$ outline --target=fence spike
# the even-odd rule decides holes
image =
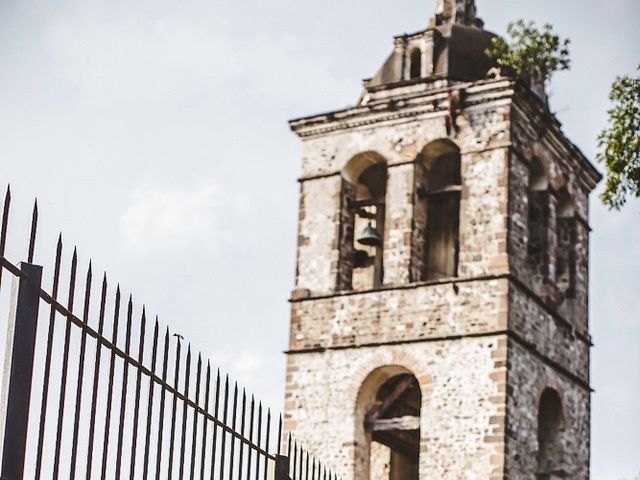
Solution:
[[[121,394],[120,409],[120,415],[118,431],[115,474],[115,480],[119,480],[121,476],[122,464],[122,455],[124,436],[124,430],[126,414],[128,382],[129,362],[125,360],[124,363]],[[125,340],[125,352],[128,356],[130,354],[132,322],[133,314],[133,305],[132,296],[130,293],[127,308],[127,318]]]
[[[218,427],[217,423],[214,423],[213,437],[212,442],[212,450],[211,465],[210,476],[211,480],[215,479],[214,478],[216,461],[217,437]],[[219,421],[219,405],[221,382],[221,373],[218,367],[216,378],[215,396],[214,407],[214,418]]]
[[[180,454],[179,469],[179,479],[183,480],[184,476],[184,464],[186,452],[186,434],[187,422],[189,393],[191,364],[191,345],[189,342],[187,346],[187,351],[185,371],[184,391],[183,412],[181,426]]]
[[[241,420],[240,435],[241,439],[240,442],[239,465],[238,480],[242,480],[242,475],[244,455],[245,431],[246,410],[247,396],[246,389],[243,387],[242,392]]]
[[[143,480],[148,478],[149,463],[150,447],[151,427],[154,393],[155,380],[150,376],[149,383],[147,413],[145,433],[145,444],[143,458]],[[156,315],[154,324],[153,339],[151,362],[151,373],[155,377],[157,361],[157,354],[159,330],[159,325],[158,316]]]
[[[262,437],[262,403],[261,400],[258,404],[258,413],[257,424],[258,428],[257,435],[257,440],[256,444],[260,449],[262,445],[261,439]],[[256,455],[255,470],[256,468],[256,479],[258,479],[260,470],[259,463],[260,458],[260,454],[258,452]]]
[[[238,399],[238,386],[237,381],[234,384],[233,404],[232,411],[232,424],[231,428],[235,433],[236,427]],[[232,434],[230,439],[231,445],[230,444],[229,465],[229,479],[231,480],[234,469],[235,440],[235,435]]]
[[[0,229],[0,256],[4,256],[8,226],[11,199],[10,184],[7,188],[4,200],[2,221]],[[0,267],[0,276],[3,269]]]
[[[249,443],[253,444],[254,423],[255,403],[255,398],[253,394],[251,396],[250,406],[249,437]],[[247,466],[247,474],[246,479],[250,480],[251,476],[252,458],[252,452],[253,448],[249,447],[248,451]]]
[[[82,319],[83,325],[81,336],[80,356],[76,390],[73,434],[70,469],[70,479],[74,479],[76,470],[78,445],[80,422],[80,416],[82,401],[84,377],[84,363],[86,350],[87,332],[85,327],[88,323],[91,293],[92,275],[92,264],[90,260],[86,276],[84,299],[83,315]]]
[[[189,479],[194,480],[195,478],[195,467],[198,425],[198,417],[199,413],[197,409],[194,408],[193,413],[192,436],[191,448],[190,471]],[[195,405],[200,406],[200,393],[202,369],[202,358],[201,353],[198,353],[197,363],[196,378]]]
[[[142,377],[142,371],[138,368],[137,371],[134,404],[134,414],[131,439],[132,439],[131,449],[130,466],[129,478],[135,478],[136,459],[138,436],[139,410],[140,398],[141,393],[140,393]],[[146,328],[146,309],[144,305],[143,306],[141,317],[141,324],[139,333],[138,348],[138,360],[142,365],[144,357],[145,338]]]
[[[174,392],[172,406],[171,426],[170,433],[168,469],[168,479],[172,478],[173,472],[173,465],[175,438],[176,417],[177,409],[177,393],[179,390],[181,342],[181,337],[176,335],[177,342],[176,343],[176,350],[174,372]]]
[[[47,339],[47,346],[45,356],[44,376],[43,380],[38,442],[36,458],[35,479],[39,480],[41,475],[42,458],[44,445],[44,435],[46,422],[49,388],[54,332],[56,313],[55,305],[52,303],[50,307],[49,318],[49,323]],[[62,254],[62,234],[60,233],[57,241],[54,265],[54,270],[52,290],[52,299],[57,302],[59,283]],[[7,193],[10,199],[10,192],[8,188]],[[2,246],[0,246],[0,255],[2,252]],[[2,268],[0,268],[0,273],[2,272]]]
[[[33,263],[36,239],[38,218],[38,202],[36,197],[32,213],[31,228],[30,233],[28,253],[28,263]]]
[[[69,352],[72,321],[67,316],[67,321],[65,331],[61,381],[60,390],[58,412],[58,419],[56,433],[56,439],[54,457],[53,480],[57,480],[59,475],[61,446],[62,442],[63,426],[64,415],[66,399],[66,387],[68,371]],[[75,247],[72,258],[67,309],[72,313],[73,307],[76,281],[77,261],[77,250]]]
[[[158,416],[159,420],[159,424],[156,455],[156,467],[155,478],[160,478],[161,463],[163,443],[164,423],[164,410],[166,394],[165,388],[161,388],[161,398]],[[168,363],[170,343],[170,335],[168,325],[165,330],[163,360],[162,377],[163,385],[166,384],[168,369]]]
[[[265,451],[269,452],[270,448],[271,422],[271,411],[268,407],[267,412],[266,436]],[[268,476],[268,468],[267,459],[265,456],[264,461],[264,480],[267,480]]]
[[[281,450],[282,432],[283,423],[282,414],[279,415],[278,428],[277,449],[277,455],[281,454]]]
[[[204,480],[205,470],[205,458],[207,446],[207,430],[208,416],[204,416],[203,422],[202,445],[201,449],[200,470],[200,480]],[[206,374],[205,389],[205,404],[204,408],[205,412],[209,413],[210,391],[211,367],[210,362],[211,361],[207,360]]]

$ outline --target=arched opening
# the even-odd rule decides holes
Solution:
[[[411,51],[410,58],[410,79],[416,79],[422,77],[422,51],[416,47]]]
[[[557,391],[551,388],[546,388],[540,397],[538,417],[538,430],[537,434],[538,442],[538,474],[537,478],[541,480],[547,480],[563,478],[567,478],[567,470],[564,460],[564,451],[562,443],[562,437],[564,420],[562,404],[561,398]]]
[[[565,293],[566,298],[575,298],[576,276],[576,258],[577,228],[575,212],[575,203],[572,198],[567,189],[563,188],[558,194],[558,199],[556,211],[556,237],[557,241],[556,264],[556,283],[560,290]]]
[[[433,280],[458,276],[460,203],[461,193],[461,160],[459,148],[448,140],[437,140],[426,146],[416,162],[415,170],[414,233],[412,264],[412,280],[417,281]]]
[[[548,254],[549,236],[549,201],[548,180],[543,166],[540,160],[535,156],[531,161],[529,177],[528,197],[528,234],[527,251],[530,263],[537,274],[543,278],[547,277],[549,258]]]
[[[363,290],[381,286],[383,279],[383,261],[385,202],[387,179],[387,167],[385,159],[373,151],[354,156],[346,165],[342,173],[343,183],[342,188],[339,274],[337,285],[338,290]]]
[[[359,452],[360,467],[357,471],[356,478],[360,480],[419,480],[420,426],[420,414],[422,397],[419,385],[415,376],[402,367],[388,366],[373,372],[364,383],[359,395],[358,404],[358,422],[357,429],[363,433],[364,448]]]

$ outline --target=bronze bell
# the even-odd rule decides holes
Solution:
[[[382,239],[380,233],[376,229],[372,227],[370,222],[357,240],[357,242],[363,245],[375,247],[382,247]]]

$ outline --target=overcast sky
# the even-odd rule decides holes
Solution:
[[[11,182],[17,210],[27,215],[29,198],[38,195],[41,207],[41,262],[47,261],[58,229],[64,232],[67,244],[79,244],[82,263],[92,256],[97,270],[104,269],[182,335],[277,408],[281,409],[289,311],[287,300],[293,285],[300,143],[288,129],[287,119],[354,104],[360,93],[361,79],[373,75],[391,50],[393,35],[425,28],[435,2],[428,0],[271,1],[61,0],[57,2],[4,0],[0,1],[0,183]],[[591,329],[596,346],[592,356],[593,412],[593,479],[631,479],[640,473],[640,300],[640,202],[632,202],[620,213],[608,212],[594,195],[592,202],[591,297]],[[569,137],[591,158],[595,159],[597,133],[605,125],[608,87],[617,74],[633,73],[640,60],[639,0],[553,0],[520,1],[478,0],[478,10],[488,29],[503,34],[508,21],[520,17],[554,24],[558,32],[572,39],[572,71],[558,74],[551,86],[551,104]]]

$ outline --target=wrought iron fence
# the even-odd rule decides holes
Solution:
[[[14,263],[5,257],[9,226],[11,194],[8,188],[3,207],[0,235],[0,297],[9,308],[0,422],[5,422],[0,431],[2,460],[0,476],[3,480],[76,478],[95,479],[177,479],[335,480],[336,476],[315,459],[289,436],[283,440],[282,417],[277,418],[257,400],[198,354],[179,336],[160,326],[157,317],[150,322],[145,307],[138,312],[131,296],[124,297],[119,286],[112,289],[104,273],[94,297],[94,277],[90,261],[81,283],[82,303],[78,310],[78,256],[75,248],[71,256],[68,278],[63,284],[63,236],[58,237],[52,271],[48,272],[34,262],[38,220],[37,200],[32,214],[26,262]],[[43,278],[49,276],[51,284],[50,290],[43,286]],[[12,281],[11,291],[6,288],[8,276]]]

